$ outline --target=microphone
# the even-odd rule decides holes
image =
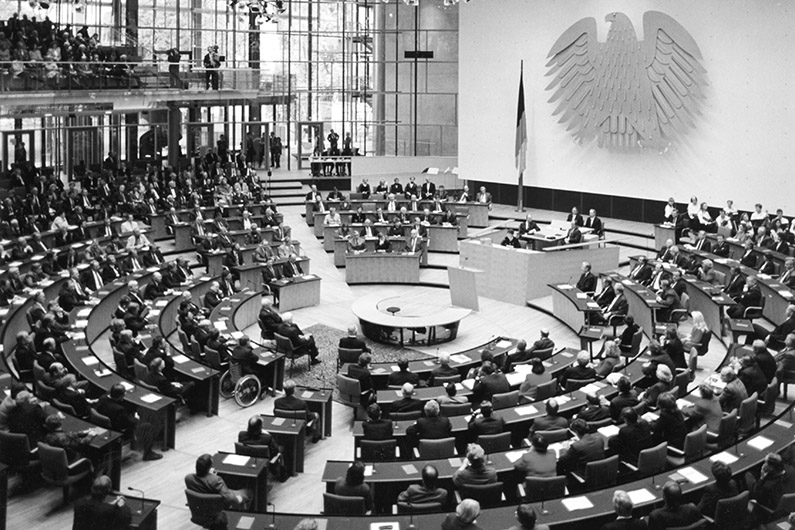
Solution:
[[[276,515],[275,506],[273,503],[267,503],[267,506],[269,506],[273,508],[272,515],[272,520],[268,527],[269,530],[274,530],[276,529],[275,518]]]
[[[143,509],[145,495],[143,490],[138,489],[131,487],[126,488],[130,491],[137,492],[135,493],[140,493],[141,497],[141,504],[139,508],[136,512],[137,514],[141,514]]]
[[[410,519],[409,526],[408,524],[407,530],[416,530],[416,527],[413,521],[413,515],[414,513],[412,508],[412,504],[410,500],[407,500],[407,504],[409,509]]]

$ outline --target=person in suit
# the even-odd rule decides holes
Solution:
[[[719,460],[715,460],[711,466],[711,471],[716,482],[706,485],[700,500],[697,506],[700,513],[704,516],[714,518],[716,507],[719,500],[730,498],[736,496],[739,492],[736,482],[732,477],[733,473],[729,465]]]
[[[213,463],[211,455],[207,454],[202,454],[197,458],[195,466],[195,473],[186,475],[184,481],[187,489],[198,493],[209,494],[218,494],[223,497],[228,507],[232,509],[246,509],[252,497],[250,490],[230,490],[226,485],[223,479],[217,475],[213,467]]]
[[[450,377],[459,375],[459,371],[457,369],[450,367],[450,354],[445,352],[439,355],[438,360],[439,365],[432,369],[428,382],[428,386],[435,386],[435,377]]]
[[[575,222],[576,226],[580,227],[584,226],[584,220],[581,214],[579,214],[577,207],[573,207],[570,214],[567,215],[566,222]]]
[[[584,227],[591,228],[594,233],[600,236],[603,235],[603,225],[601,219],[597,215],[597,211],[594,209],[589,209],[589,217],[585,219]]]
[[[531,504],[520,504],[516,510],[516,519],[519,524],[511,527],[507,530],[549,530],[549,525],[537,523],[537,515]]]
[[[455,471],[452,478],[453,483],[456,488],[469,485],[482,485],[497,483],[497,473],[494,467],[486,463],[486,454],[483,448],[477,444],[472,443],[467,445],[466,457],[458,470]]]
[[[303,271],[301,265],[297,261],[297,256],[293,254],[288,259],[282,266],[282,272],[283,276],[287,278],[291,278],[303,275]]]
[[[662,442],[667,442],[669,446],[675,447],[681,450],[683,447],[687,431],[683,414],[678,408],[676,404],[676,398],[669,392],[665,392],[660,394],[657,400],[657,404],[659,411],[659,417],[651,425],[652,438],[654,444],[658,444]]]
[[[283,385],[284,396],[277,398],[274,402],[274,410],[303,411],[307,414],[307,433],[312,436],[313,443],[316,443],[322,436],[321,427],[319,424],[319,414],[309,410],[308,405],[304,400],[295,395],[296,383],[292,379],[288,379]]]
[[[440,408],[438,402],[434,400],[429,400],[424,404],[423,409],[424,416],[418,419],[416,423],[407,428],[406,435],[410,444],[416,447],[419,440],[434,439],[441,439],[450,437],[452,432],[452,427],[449,419],[440,415]]]
[[[591,433],[585,420],[581,419],[576,419],[571,423],[570,430],[574,433],[576,440],[568,445],[568,448],[559,455],[557,466],[558,474],[566,474],[572,471],[583,471],[586,463],[598,460],[604,458],[604,439],[597,433]]]
[[[711,385],[703,383],[698,387],[699,396],[691,405],[687,406],[682,409],[689,430],[693,430],[699,427],[706,423],[708,431],[717,433],[719,429],[720,424],[723,414],[719,400],[715,395]]]
[[[397,362],[398,370],[399,371],[390,373],[388,377],[388,386],[401,386],[406,383],[410,383],[415,387],[420,386],[420,380],[418,375],[409,370],[409,361],[404,357],[400,357]]]
[[[90,495],[77,501],[74,506],[74,513],[73,528],[83,530],[124,530],[128,528],[132,518],[132,513],[123,496],[119,495],[109,498],[112,487],[111,479],[107,475],[102,475],[93,480]]]
[[[580,225],[577,225],[575,221],[571,221],[567,234],[562,244],[577,244],[582,242],[582,234],[579,228]]]
[[[661,322],[665,322],[670,321],[673,310],[680,308],[680,300],[678,294],[671,287],[671,281],[667,278],[660,281],[661,286],[656,296],[656,301],[661,307],[656,310],[657,320]]]
[[[791,289],[795,288],[795,258],[791,257],[787,257],[784,262],[784,267],[778,279],[779,282],[785,285]]]
[[[438,396],[436,399],[440,404],[468,404],[469,402],[466,396],[458,396],[456,385],[455,383],[445,383],[441,386],[444,388],[444,393]]]
[[[596,373],[593,367],[589,366],[590,360],[590,354],[586,351],[582,350],[577,355],[576,362],[562,371],[558,378],[559,384],[562,389],[566,388],[567,381],[570,379],[583,380],[596,378]]]
[[[671,528],[685,526],[689,525],[699,520],[702,516],[697,507],[693,503],[682,504],[682,493],[681,486],[676,481],[667,481],[663,487],[663,494],[664,506],[656,509],[650,513],[648,521],[648,530],[665,530]]]
[[[506,235],[502,241],[500,246],[505,246],[515,248],[521,248],[521,243],[519,239],[515,237],[513,228],[509,228]]]
[[[757,262],[757,257],[754,248],[754,242],[750,239],[745,242],[743,252],[740,258],[740,264],[750,268],[756,268]]]
[[[654,374],[655,382],[642,393],[638,398],[645,402],[647,408],[654,408],[658,406],[658,400],[661,395],[670,391],[672,387],[673,376],[673,372],[667,364],[661,363],[657,363]]]
[[[436,193],[436,188],[435,184],[431,181],[429,177],[425,177],[425,181],[422,185],[420,190],[421,194],[421,198],[428,200],[433,199]]]
[[[545,407],[546,415],[534,419],[530,432],[531,435],[539,431],[555,430],[568,428],[568,420],[564,417],[559,415],[558,411],[559,407],[557,400],[555,398],[551,398],[546,401]]]
[[[697,235],[695,240],[691,245],[696,249],[707,253],[711,252],[711,244],[706,237],[706,233],[704,230],[700,230]]]
[[[424,409],[424,404],[421,400],[414,398],[414,386],[410,383],[405,383],[401,388],[401,395],[402,397],[392,402],[389,408],[390,413],[417,412],[417,411],[422,412]]]
[[[478,436],[485,435],[499,434],[505,431],[505,423],[502,417],[493,415],[493,407],[491,401],[482,401],[478,410],[473,411],[468,424],[468,430],[471,441],[477,441]]]
[[[795,333],[789,333],[784,340],[784,348],[777,354],[775,358],[777,365],[777,377],[781,380],[786,374],[795,372]]]
[[[615,295],[612,299],[604,308],[600,313],[592,313],[590,317],[592,324],[607,324],[615,317],[623,317],[627,315],[629,308],[628,302],[624,292],[626,287],[621,283],[617,283],[614,288]]]
[[[239,431],[238,436],[238,442],[248,446],[267,447],[269,450],[269,457],[272,461],[281,451],[272,434],[263,429],[263,422],[260,416],[256,415],[249,418],[246,431]],[[269,470],[284,483],[290,476],[283,463],[283,459],[280,459],[273,464],[269,464]]]
[[[576,287],[581,291],[588,293],[596,292],[597,280],[596,276],[592,273],[591,264],[588,262],[583,262],[581,267],[582,273],[578,280]]]
[[[368,440],[387,440],[393,438],[393,425],[391,421],[382,418],[382,411],[380,407],[376,402],[367,406],[367,411],[368,419],[362,422],[363,439]]]
[[[413,504],[438,503],[445,509],[448,495],[447,490],[438,486],[438,470],[432,465],[428,464],[423,467],[421,474],[422,480],[421,484],[411,484],[408,489],[400,493],[398,497],[398,502]]]
[[[472,391],[472,403],[478,403],[485,401],[489,401],[493,398],[494,394],[510,392],[510,385],[504,374],[497,372],[493,362],[488,361],[483,363],[479,375],[475,378],[475,382]]]
[[[102,277],[105,283],[109,283],[114,281],[120,279],[124,274],[122,270],[117,263],[115,255],[109,255],[102,271]]]
[[[150,423],[141,421],[136,414],[135,406],[128,405],[124,400],[126,389],[120,382],[112,386],[107,394],[99,399],[95,407],[97,412],[110,420],[112,429],[123,434],[125,439],[135,439],[137,449],[142,452],[144,461],[150,461],[162,459],[163,455],[153,450],[154,444],[158,429]]]
[[[556,452],[548,450],[549,443],[543,435],[536,433],[531,436],[531,450],[523,454],[521,458],[514,463],[514,470],[521,476],[520,480],[529,477],[554,477],[557,473],[557,461]]]
[[[724,293],[734,299],[738,298],[742,294],[745,287],[746,279],[744,274],[743,274],[739,265],[735,263],[730,269],[730,273],[726,281],[726,285],[724,289]]]
[[[373,499],[369,485],[365,483],[364,478],[365,466],[360,460],[355,460],[348,469],[345,477],[338,477],[335,482],[334,487],[334,494],[349,497],[362,497],[365,501],[365,510],[370,511],[373,507]]]
[[[363,408],[367,409],[374,392],[373,384],[369,368],[372,358],[369,353],[365,352],[360,355],[356,364],[352,364],[348,366],[348,372],[346,375],[351,378],[358,380],[360,384],[361,398],[360,403]]]
[[[315,365],[321,362],[318,358],[319,352],[315,342],[314,337],[310,334],[304,334],[300,328],[293,322],[293,314],[289,312],[282,314],[282,323],[276,332],[286,337],[289,339],[294,349],[300,352],[304,351],[309,354],[311,360],[311,364]]]
[[[594,295],[594,301],[604,310],[608,306],[615,296],[615,292],[613,279],[608,276],[602,277],[602,287],[600,291]]]
[[[728,244],[725,240],[725,236],[722,234],[718,234],[715,244],[712,246],[711,251],[716,256],[724,258],[728,258],[731,250]]]
[[[620,419],[624,424],[619,430],[618,434],[608,440],[608,447],[610,451],[620,456],[621,460],[636,464],[641,451],[652,447],[652,435],[650,425],[642,418],[640,418],[636,410],[628,406],[621,410]]]
[[[613,508],[616,515],[616,520],[608,522],[602,526],[600,530],[647,530],[647,526],[646,521],[642,518],[633,517],[632,513],[634,506],[633,502],[628,494],[622,490],[616,490],[613,495]]]
[[[765,376],[767,383],[769,384],[775,376],[777,370],[775,358],[773,356],[769,351],[764,341],[757,339],[752,344],[753,355],[758,365]]]
[[[773,256],[769,250],[765,250],[762,254],[763,259],[761,265],[758,266],[758,272],[765,275],[770,276],[774,276],[776,273],[776,266],[773,260]]]
[[[151,281],[147,285],[144,291],[144,298],[147,300],[154,300],[164,295],[167,290],[162,280],[162,274],[159,272],[155,272],[152,276]]]
[[[583,408],[576,414],[575,419],[582,419],[588,422],[595,422],[610,418],[609,403],[604,397],[597,394],[594,392],[590,391],[586,393],[586,406]]]
[[[646,256],[639,256],[636,266],[630,271],[629,278],[640,283],[645,285],[651,281],[652,277],[653,269],[648,263]]]
[[[726,385],[719,396],[719,400],[722,410],[727,413],[732,411],[738,409],[742,401],[749,396],[744,385],[737,377],[731,367],[725,367],[721,369],[720,375],[721,379]]]
[[[757,393],[757,396],[763,396],[767,386],[767,381],[764,373],[758,364],[755,357],[751,355],[745,355],[740,360],[741,367],[738,374],[738,379],[742,382],[745,387],[746,391],[749,396],[755,392]]]
[[[221,292],[220,285],[217,281],[213,281],[208,292],[204,295],[204,305],[207,309],[211,310],[220,304],[223,299],[223,293]]]
[[[362,350],[362,352],[369,352],[371,351],[364,340],[360,339],[358,335],[358,331],[355,325],[348,326],[347,335],[339,340],[339,347],[341,348]]]
[[[526,234],[532,234],[539,231],[540,229],[538,225],[532,218],[532,214],[528,213],[526,217],[525,221],[523,221],[519,227],[519,235],[520,237]]]

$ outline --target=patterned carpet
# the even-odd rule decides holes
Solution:
[[[313,366],[308,371],[306,359],[302,359],[296,362],[293,378],[299,386],[318,388],[323,387],[334,389],[333,399],[337,399],[336,391],[337,351],[340,338],[344,336],[345,332],[321,324],[317,324],[304,329],[304,333],[312,333],[319,351],[319,358],[323,363]],[[428,355],[408,348],[404,348],[396,345],[381,344],[366,340],[368,345],[372,351],[373,362],[396,361],[399,357],[404,356],[409,360],[418,360],[430,358]],[[284,377],[289,377],[287,372]],[[289,371],[289,365],[285,369]]]

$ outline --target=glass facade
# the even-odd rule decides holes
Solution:
[[[423,0],[418,8],[400,2],[337,0],[285,0],[279,14],[275,2],[267,2],[267,13],[249,13],[248,1],[208,0],[80,0],[76,3],[51,2],[48,10],[33,7],[28,0],[0,2],[0,19],[8,19],[14,14],[71,25],[73,32],[86,25],[90,34],[98,34],[100,45],[125,51],[141,77],[140,89],[168,87],[167,50],[177,48],[181,55],[179,74],[185,83],[184,97],[148,98],[144,109],[134,95],[127,94],[129,111],[119,111],[125,107],[100,91],[97,102],[106,97],[114,103],[110,112],[101,107],[54,108],[18,120],[13,101],[1,105],[0,130],[34,130],[40,137],[35,146],[37,163],[59,165],[73,154],[64,147],[70,134],[50,130],[97,128],[101,154],[112,149],[128,160],[141,154],[141,145],[159,144],[168,127],[168,108],[177,106],[181,111],[180,152],[190,153],[212,143],[224,132],[236,147],[253,124],[266,124],[282,137],[291,154],[312,149],[313,124],[320,123],[325,135],[332,128],[342,136],[349,132],[360,155],[457,155],[458,8],[443,6],[443,0]],[[205,91],[202,59],[211,45],[217,45],[222,57],[220,91],[211,102],[201,99]],[[66,90],[77,93],[81,87],[69,85]],[[66,100],[57,96],[51,100],[57,104]],[[53,135],[62,142],[47,141]]]

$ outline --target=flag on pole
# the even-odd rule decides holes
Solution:
[[[527,147],[528,143],[527,132],[527,122],[525,108],[523,81],[523,61],[522,63],[520,77],[519,88],[517,118],[516,129],[515,154],[515,163],[520,175],[526,170]]]

